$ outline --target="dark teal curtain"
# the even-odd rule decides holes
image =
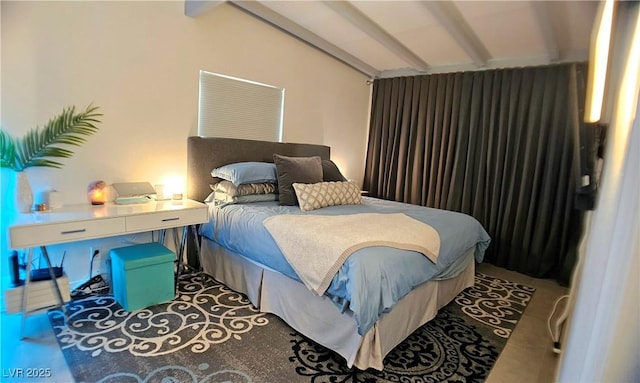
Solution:
[[[574,207],[574,199],[580,174],[579,144],[586,72],[586,66],[580,63],[549,66],[429,75],[374,80],[371,119],[364,180],[364,188],[371,196],[466,213],[478,219],[493,238],[485,257],[485,261],[536,277],[555,277],[567,285],[575,260],[574,252],[580,233],[582,213]]]

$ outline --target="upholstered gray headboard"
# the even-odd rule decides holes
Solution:
[[[274,153],[290,156],[302,157],[307,156],[319,156],[323,159],[330,159],[330,147],[322,145],[272,142],[251,140],[223,138],[209,138],[193,136],[188,138],[187,147],[187,198],[202,202],[209,194],[211,190],[209,185],[218,181],[211,177],[211,169],[232,163],[249,161],[272,162]]]

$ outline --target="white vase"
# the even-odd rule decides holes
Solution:
[[[24,213],[28,213],[32,211],[33,203],[34,202],[32,190],[28,180],[26,172],[20,170],[17,174],[16,186],[15,195],[15,207],[17,212]]]

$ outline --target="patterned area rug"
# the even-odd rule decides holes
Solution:
[[[54,310],[49,313],[49,318],[68,365],[77,382],[304,382],[481,382],[486,378],[534,292],[533,288],[477,273],[475,286],[464,291],[438,314],[436,318],[416,331],[386,357],[384,371],[349,369],[341,357],[294,331],[274,315],[259,313],[242,294],[236,293],[205,275],[188,277],[179,281],[179,295],[172,301],[131,313],[122,309],[112,296],[90,297],[74,301],[66,308],[69,318],[65,326],[61,310]]]

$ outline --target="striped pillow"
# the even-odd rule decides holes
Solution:
[[[293,187],[295,191],[300,207],[302,211],[308,211],[330,206],[340,205],[357,204],[361,204],[361,194],[359,189],[354,182],[344,181],[346,182],[322,182],[310,184],[298,183],[293,183]]]

